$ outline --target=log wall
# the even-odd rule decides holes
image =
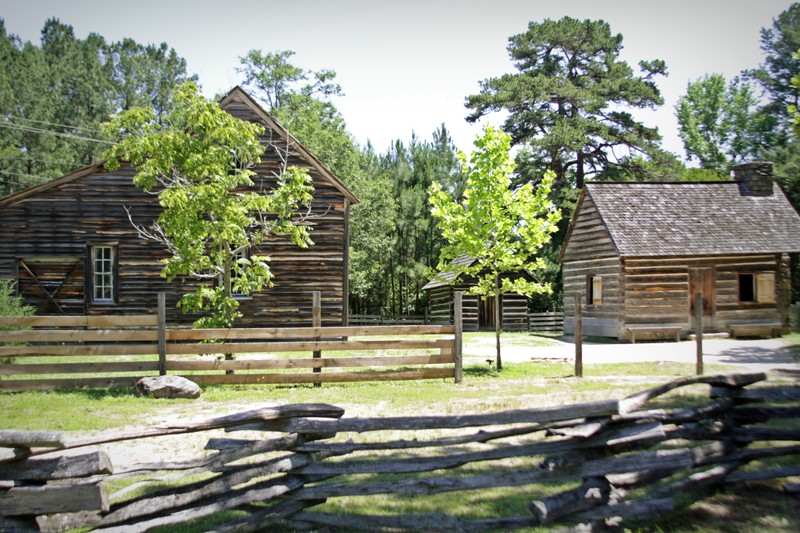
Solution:
[[[625,289],[624,324],[660,323],[665,324],[684,324],[686,333],[693,331],[690,313],[691,301],[690,272],[694,269],[708,269],[712,272],[714,297],[712,306],[713,320],[704,329],[715,331],[726,331],[728,324],[746,321],[768,321],[781,322],[782,316],[779,307],[780,297],[771,303],[740,302],[738,274],[745,273],[774,272],[777,280],[781,277],[780,256],[772,255],[743,255],[739,256],[709,257],[624,258],[622,269]],[[624,331],[621,338],[629,338]],[[780,288],[779,281],[776,288]]]
[[[625,398],[545,408],[440,416],[343,417],[344,409],[329,405],[289,405],[257,409],[197,422],[181,422],[103,438],[83,438],[54,431],[0,431],[0,527],[16,531],[60,531],[78,528],[143,531],[217,515],[215,525],[218,531],[245,531],[274,528],[300,529],[453,531],[524,530],[543,525],[586,525],[596,531],[636,516],[657,516],[684,509],[718,486],[732,492],[738,484],[783,478],[788,492],[792,476],[800,476],[800,428],[797,424],[800,392],[797,386],[762,383],[767,376],[755,373],[682,378]],[[114,465],[101,447],[109,442],[167,438],[205,431],[209,453],[197,458],[177,456],[166,462]],[[438,508],[436,495],[456,491],[464,504]],[[695,387],[673,402],[667,394],[682,387],[710,385],[706,400]],[[658,410],[648,406],[658,397]],[[368,511],[380,505],[382,513]],[[746,402],[761,401],[755,408]]]
[[[622,281],[620,277],[620,260],[616,248],[606,227],[590,196],[586,194],[582,197],[577,215],[572,223],[567,243],[562,255],[562,270],[564,293],[564,334],[575,334],[575,295],[580,293],[583,302],[586,306],[583,311],[583,335],[613,337],[619,336],[622,314],[623,294]],[[587,276],[602,277],[602,305],[586,305],[587,283]]]

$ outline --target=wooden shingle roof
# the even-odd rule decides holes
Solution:
[[[423,287],[423,290],[429,290],[435,288],[452,284],[459,274],[452,270],[450,271],[444,271],[440,272],[430,281]],[[450,264],[456,267],[469,267],[475,262],[476,258],[462,254],[453,260]]]
[[[740,182],[678,183],[614,183],[596,182],[587,184],[585,194],[591,197],[610,234],[620,256],[667,256],[800,252],[800,218],[779,187],[775,186],[773,195],[760,196],[747,194]]]

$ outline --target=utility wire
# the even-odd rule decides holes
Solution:
[[[11,115],[6,115],[6,120],[10,119],[20,120],[42,124],[70,129],[79,130],[91,131],[101,133],[103,132],[99,129],[79,126],[73,126],[62,124],[44,121]]]
[[[110,141],[90,138],[73,134],[56,132],[27,126],[12,124],[0,124],[0,127],[5,128],[29,132],[44,134],[75,140],[80,140],[100,143],[112,145],[112,146],[117,144]]]

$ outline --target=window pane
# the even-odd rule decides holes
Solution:
[[[92,263],[93,273],[92,277],[93,287],[93,300],[97,302],[112,302],[114,290],[114,273],[113,269],[114,261],[113,247],[109,246],[96,246],[92,248]]]

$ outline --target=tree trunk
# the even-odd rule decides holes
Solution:
[[[226,258],[223,276],[223,285],[225,292],[226,298],[232,298],[232,279],[231,275],[232,263],[232,254],[229,243],[225,243]],[[224,360],[234,360],[235,358],[233,353],[224,353]],[[225,375],[230,375],[235,374],[235,370],[230,369],[225,370]]]
[[[584,177],[585,175],[583,154],[579,152],[577,155],[576,178],[576,188],[580,191],[584,186],[585,181]]]
[[[496,336],[496,367],[498,371],[503,369],[502,367],[500,339],[501,331],[501,314],[500,303],[501,299],[500,288],[500,282],[499,275],[496,275],[495,280],[495,326]]]

